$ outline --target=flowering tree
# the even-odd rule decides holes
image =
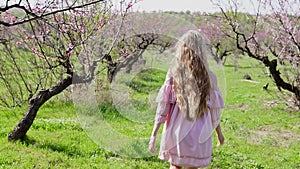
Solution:
[[[250,57],[255,59],[263,63],[267,67],[274,82],[277,86],[279,90],[284,90],[293,94],[296,98],[295,102],[300,109],[300,80],[299,75],[300,47],[299,14],[300,10],[294,7],[299,6],[299,1],[287,0],[289,1],[279,1],[263,0],[251,1],[255,4],[258,4],[255,14],[245,14],[246,18],[242,22],[240,19],[240,13],[239,9],[241,1],[235,0],[231,0],[227,7],[217,2],[217,4],[220,8],[222,14],[221,18],[223,19],[223,29],[225,33],[236,45],[237,49]],[[244,31],[245,23],[251,26],[251,31]],[[263,8],[265,13],[261,12]]]
[[[79,0],[43,1],[35,4],[31,3],[27,0],[23,0],[13,3],[7,0],[4,6],[0,7],[0,27],[1,31],[0,38],[2,52],[1,63],[0,84],[5,87],[3,95],[8,97],[1,97],[1,104],[10,107],[21,105],[28,102],[28,108],[25,114],[14,129],[8,136],[9,140],[23,139],[33,122],[40,107],[51,98],[65,90],[73,83],[84,83],[93,80],[98,63],[105,61],[105,55],[109,54],[110,50],[104,50],[93,58],[86,57],[84,61],[77,62],[81,51],[86,47],[86,42],[95,34],[101,33],[103,27],[111,22],[116,18],[124,18],[129,11],[134,2],[127,3],[121,0],[117,9],[110,1],[100,0]],[[77,71],[80,67],[86,69],[83,71]],[[98,48],[104,49],[107,46],[98,46]],[[112,40],[118,37],[111,37]]]
[[[112,82],[115,75],[118,71],[119,70],[125,67],[127,68],[126,72],[129,73],[132,69],[133,64],[135,64],[141,57],[143,53],[146,49],[150,49],[158,51],[162,53],[163,52],[167,49],[168,49],[172,46],[175,45],[175,39],[172,38],[164,35],[161,35],[149,32],[149,33],[136,34],[136,35],[125,38],[118,42],[118,43],[115,48],[115,49],[118,53],[118,58],[114,60],[112,58],[110,55],[106,55],[106,60],[108,60],[108,70],[107,74],[109,82]],[[142,61],[146,63],[146,60]]]
[[[112,49],[111,55],[107,55],[105,56],[108,61],[108,80],[112,82],[114,75],[119,69],[126,68],[129,74],[131,67],[135,63],[140,59],[142,59],[142,55],[145,50],[154,50],[162,53],[167,50],[171,47],[175,45],[177,38],[188,30],[197,28],[192,24],[187,22],[180,17],[176,17],[175,15],[164,13],[144,13],[137,12],[128,14],[122,21],[124,25],[119,31],[119,37],[115,44],[117,44]],[[106,25],[106,37],[114,36],[114,31],[110,32],[119,24],[118,22],[110,25]],[[145,65],[146,60],[143,60]]]
[[[0,73],[0,82],[5,88],[3,92],[5,97],[0,97],[1,104],[10,107],[20,106],[28,102],[28,108],[24,116],[13,130],[8,135],[9,140],[23,139],[33,122],[40,107],[52,97],[66,90],[71,84],[84,83],[88,83],[94,80],[99,63],[107,66],[108,76],[109,80],[112,81],[116,69],[126,65],[126,67],[137,60],[145,50],[151,46],[157,50],[163,51],[172,44],[170,38],[162,36],[163,31],[157,32],[150,31],[141,23],[139,28],[136,25],[137,17],[126,19],[131,11],[131,7],[139,1],[132,1],[128,3],[121,1],[117,9],[107,1],[102,0],[94,1],[76,0],[71,2],[63,0],[57,4],[53,1],[44,1],[44,3],[31,4],[27,1],[11,4],[7,3],[1,10],[1,32],[7,32],[0,35],[4,57],[0,60],[3,61],[0,69],[5,70]],[[163,26],[159,26],[158,21],[156,29],[162,30]],[[138,17],[141,21],[144,17],[141,13]]]
[[[210,15],[198,14],[199,16],[197,17],[201,18],[199,26],[199,30],[204,33],[209,40],[210,40],[212,45],[213,45],[214,59],[219,62],[222,61],[224,65],[226,58],[226,57],[230,55],[234,52],[234,48],[232,42],[225,37],[227,37],[225,33],[224,34],[223,29],[219,24],[223,20],[217,15]]]

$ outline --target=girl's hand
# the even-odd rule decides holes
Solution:
[[[222,146],[224,143],[225,138],[224,137],[222,133],[223,132],[217,134],[219,143],[218,144],[217,146]]]
[[[151,153],[155,153],[156,151],[156,136],[151,136],[149,143],[148,148]]]
[[[216,127],[216,131],[218,139],[219,142],[217,146],[222,146],[224,144],[224,140],[225,140],[222,132],[220,124]]]

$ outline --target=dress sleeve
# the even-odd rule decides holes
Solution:
[[[199,143],[204,143],[211,135],[213,131],[220,123],[221,113],[221,109],[225,107],[224,105],[224,101],[222,95],[220,91],[215,89],[212,89],[210,92],[210,98],[207,103],[207,104],[209,108],[207,112],[208,113],[204,113],[204,118],[205,120],[203,128],[199,138]]]
[[[158,105],[156,111],[155,122],[158,123],[164,123],[168,114],[170,111],[170,109],[175,102],[175,97],[173,88],[174,88],[173,82],[173,78],[167,75],[166,81],[165,82],[159,91],[156,101],[158,102]]]
[[[225,107],[223,98],[221,92],[218,90],[212,90],[210,93],[210,100],[208,102],[208,106],[210,110],[212,123],[212,127],[215,128],[219,125],[220,121],[221,113],[221,109],[223,109]]]
[[[210,72],[211,86],[212,88],[210,92],[210,98],[208,102],[208,106],[210,109],[212,124],[213,129],[214,129],[219,125],[220,121],[221,113],[221,109],[225,107],[224,104],[224,100],[220,91],[218,87],[218,83],[216,75],[212,72]]]

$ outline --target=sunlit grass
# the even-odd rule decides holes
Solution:
[[[243,169],[264,168],[279,168],[283,169],[300,168],[300,124],[300,114],[295,110],[288,109],[285,101],[281,99],[282,94],[278,94],[278,90],[262,67],[253,60],[243,58],[238,61],[237,72],[232,62],[228,61],[224,67],[227,83],[226,106],[222,115],[222,125],[225,138],[225,145],[221,147],[216,147],[216,139],[214,134],[213,160],[210,168],[214,169],[239,168]],[[0,113],[0,168],[114,168],[156,168],[168,168],[168,163],[159,160],[155,157],[151,157],[135,159],[123,157],[103,149],[90,138],[82,127],[80,119],[72,103],[53,100],[42,106],[24,142],[7,142],[7,135],[17,123],[25,111],[25,107],[12,109],[1,108]],[[138,131],[143,131],[143,137],[149,137],[152,129],[152,121],[145,123],[137,123],[125,117],[113,107],[106,105],[98,105],[106,122],[122,134],[130,136],[140,136]],[[128,84],[132,90],[130,98],[136,102],[141,111],[146,110],[148,106],[147,102],[148,92],[160,87],[163,82],[165,74],[154,70],[148,70],[135,77],[131,84]],[[249,74],[253,80],[243,80],[244,74]],[[269,82],[268,90],[264,90],[263,86]]]

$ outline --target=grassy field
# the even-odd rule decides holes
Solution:
[[[226,76],[226,107],[223,112],[222,119],[222,123],[224,134],[226,138],[224,147],[216,147],[216,140],[214,135],[213,159],[210,168],[216,168],[225,169],[229,168],[252,169],[260,169],[264,168],[277,169],[294,169],[300,168],[300,113],[285,104],[290,100],[282,100],[282,96],[269,78],[267,73],[261,67],[258,63],[248,59],[241,59],[237,61],[238,68],[228,60],[224,68]],[[113,153],[101,148],[89,137],[87,132],[83,129],[74,107],[72,103],[66,103],[51,101],[43,106],[40,111],[24,142],[7,142],[7,133],[14,127],[25,111],[25,108],[7,109],[1,107],[0,114],[0,168],[97,168],[128,169],[141,168],[150,169],[168,168],[169,164],[159,160],[156,156],[140,158],[128,158],[119,156]],[[130,134],[134,134],[137,128],[142,126],[132,125],[125,119],[114,112],[107,112],[104,118],[114,127],[121,132]],[[150,135],[152,127],[152,122],[143,125],[144,136]],[[253,80],[247,80],[243,79],[244,74],[249,74]],[[264,90],[263,87],[266,83],[270,83],[268,90]],[[143,97],[138,93],[134,93],[135,98]],[[139,84],[130,84],[136,86]]]

